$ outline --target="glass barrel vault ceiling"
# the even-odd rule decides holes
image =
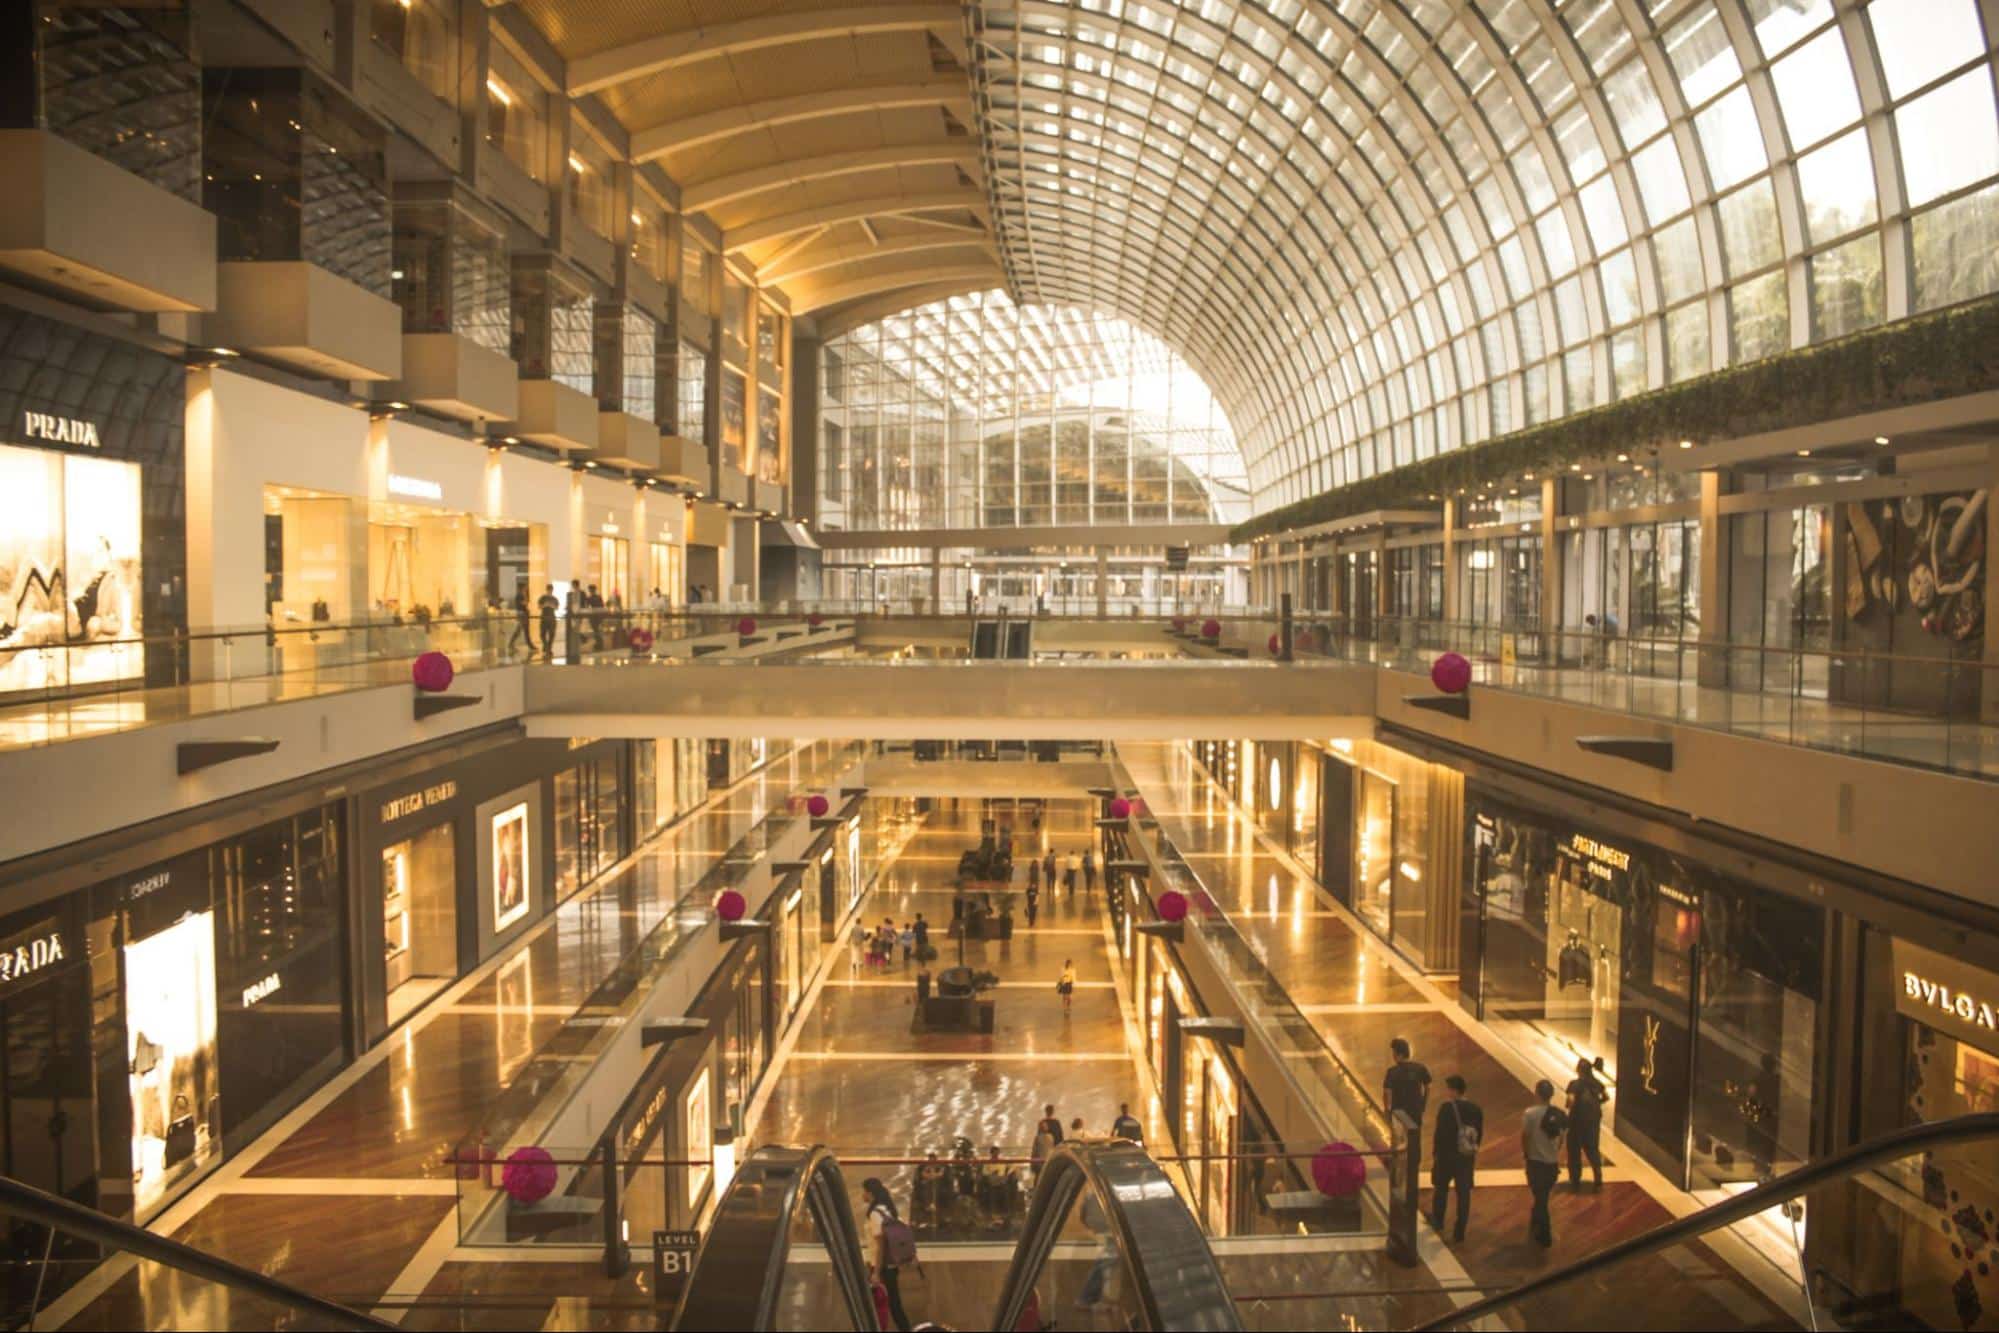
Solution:
[[[852,330],[825,345],[821,375],[820,520],[828,528],[855,530],[1238,522],[1249,515],[1245,471],[1230,423],[1202,379],[1162,342],[1120,318],[1049,306],[1019,307],[1001,291],[947,299]]]
[[[1003,263],[1016,298],[1110,309],[1164,335],[1216,387],[1239,434],[1258,511],[1558,416],[1999,289],[1999,147],[1992,46],[1977,0],[1447,0],[977,0],[972,16],[985,157]]]

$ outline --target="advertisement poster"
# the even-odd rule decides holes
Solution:
[[[492,823],[494,876],[493,883],[494,932],[501,932],[524,917],[528,910],[527,858],[528,854],[528,805],[521,802],[494,816]]]
[[[132,1164],[136,1215],[143,1219],[157,1207],[170,1185],[200,1172],[220,1147],[211,1131],[210,1110],[216,1094],[216,1012],[213,912],[192,913],[167,929],[124,947],[129,1084],[132,1107]]]
[[[141,632],[141,490],[138,464],[0,445],[0,692],[117,680],[143,673],[143,646],[133,641]]]
[[[713,1135],[709,1070],[704,1067],[691,1084],[686,1096],[683,1112],[685,1152],[689,1161],[702,1163],[688,1167],[688,1190],[687,1203],[690,1210],[697,1208],[712,1176]]]

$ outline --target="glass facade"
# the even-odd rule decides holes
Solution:
[[[1606,0],[1320,5],[1294,0],[1143,0],[1087,9],[982,0],[972,14],[997,236],[1009,287],[1027,300],[1113,311],[1167,337],[1213,385],[1241,437],[1256,506],[1262,510],[1618,398],[1999,289],[1999,137],[1990,43],[1976,0],[1877,0],[1700,0],[1623,7]]]
[[[821,382],[821,524],[853,530],[1238,521],[1248,515],[1248,497],[1242,464],[1227,417],[1198,375],[1165,345],[1122,320],[1067,309],[1018,307],[1002,293],[992,292],[940,302],[854,330],[826,344]]]

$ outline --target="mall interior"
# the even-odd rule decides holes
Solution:
[[[1999,0],[17,0],[0,8],[0,785],[0,1313],[5,1329],[1999,1329],[1999,346]]]

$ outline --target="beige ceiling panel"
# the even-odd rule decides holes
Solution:
[[[807,182],[840,180],[869,175],[881,169],[931,165],[960,168],[975,176],[978,169],[978,147],[967,143],[938,141],[918,144],[898,144],[774,162],[685,186],[681,205],[690,211],[707,211],[732,205],[772,191],[789,190]],[[747,145],[756,136],[740,136]]]
[[[700,21],[691,0],[520,0],[518,8],[566,59],[673,30],[695,27]]]
[[[784,3],[765,13],[744,17],[737,13],[712,24],[690,27],[659,25],[635,39],[608,46],[573,61],[568,75],[573,96],[724,56],[771,55],[785,47],[809,44],[833,37],[863,37],[882,32],[914,33],[918,47],[926,49],[928,32],[953,45],[962,37],[962,12],[959,4],[920,0],[915,3],[833,4]]]
[[[774,261],[759,271],[760,281],[788,286],[809,276],[830,282],[839,275],[832,270],[888,259],[927,265],[947,261],[969,264],[996,256],[992,241],[938,231],[881,236],[878,243],[871,242],[858,226],[831,228],[813,244]]]
[[[829,340],[855,328],[949,298],[998,288],[1002,285],[999,281],[973,277],[911,286],[822,308],[813,316],[822,340]]]
[[[765,127],[835,116],[850,116],[889,107],[946,106],[968,119],[971,113],[969,84],[962,76],[951,75],[904,84],[851,86],[732,106],[634,131],[632,139],[632,158],[642,162]]]
[[[765,218],[724,235],[724,250],[732,255],[810,228],[878,215],[892,215],[930,209],[958,211],[985,207],[985,192],[971,188],[962,188],[930,194],[892,194],[875,197],[851,199],[805,208]]]
[[[793,304],[793,313],[801,315],[848,302],[912,287],[949,283],[983,283],[988,287],[1002,284],[998,263],[989,259],[957,260],[946,258],[934,263],[902,264],[890,259],[861,273],[842,268],[784,287]]]

